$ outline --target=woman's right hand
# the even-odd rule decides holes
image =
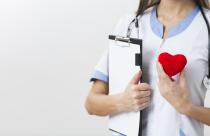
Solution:
[[[144,83],[140,83],[141,75],[142,77],[142,72],[140,71],[137,73],[136,73],[127,86],[125,91],[124,92],[120,94],[120,99],[119,103],[120,107],[119,111],[124,112],[135,112],[140,111],[148,107],[150,104],[151,89],[149,85],[150,84]]]

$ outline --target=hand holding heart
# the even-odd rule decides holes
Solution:
[[[186,110],[186,107],[188,107],[192,104],[190,98],[189,100],[189,95],[188,91],[186,78],[184,69],[182,70],[184,67],[181,69],[182,71],[175,71],[177,72],[176,75],[179,72],[181,72],[179,77],[178,81],[172,81],[170,76],[174,75],[174,73],[168,74],[167,75],[164,68],[166,67],[165,64],[161,64],[161,63],[160,59],[158,63],[157,62],[157,66],[158,78],[159,78],[158,82],[158,86],[161,94],[175,109],[179,112],[184,114]],[[167,65],[170,65],[170,63],[167,63]],[[162,60],[164,59],[163,57]],[[170,62],[173,63],[175,62]],[[170,67],[172,66],[167,66]]]

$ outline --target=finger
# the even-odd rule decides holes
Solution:
[[[139,72],[134,75],[130,82],[132,84],[138,84],[140,81],[142,75],[142,71],[140,70]]]
[[[161,79],[161,77],[165,77],[165,73],[161,64],[158,62],[157,65],[157,69],[158,75]]]
[[[151,96],[151,91],[150,90],[148,91],[141,91],[137,94],[135,98],[138,99]]]
[[[161,64],[158,62],[157,64],[157,68],[158,76],[160,80],[164,80],[168,82],[170,82],[170,78],[169,77],[165,72]]]
[[[141,98],[136,101],[138,106],[139,105],[140,105],[149,101],[150,101],[151,98],[149,97],[143,97],[145,98]]]
[[[146,91],[151,89],[150,85],[146,83],[141,83],[137,85],[137,89],[140,91]]]
[[[151,102],[149,101],[140,105],[138,111],[144,110],[146,108],[150,106]]]
[[[186,86],[187,83],[185,70],[183,70],[180,74],[179,82],[181,86]]]

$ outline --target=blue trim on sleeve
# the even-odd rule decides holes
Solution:
[[[181,134],[178,136],[186,136],[182,129],[180,129],[179,133]]]
[[[90,81],[101,80],[105,82],[108,82],[109,81],[109,77],[103,73],[99,71],[95,70],[92,77]]]
[[[199,12],[199,8],[197,6],[188,16],[172,28],[171,29],[169,33],[168,38],[175,36],[184,31],[191,23],[195,17]],[[158,20],[157,13],[157,7],[154,7],[151,14],[150,19],[150,25],[153,31],[157,36],[161,38],[163,37],[164,25]]]

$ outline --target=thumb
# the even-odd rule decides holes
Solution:
[[[130,82],[130,84],[138,84],[140,81],[142,75],[142,71],[140,70],[139,72],[134,75]]]

